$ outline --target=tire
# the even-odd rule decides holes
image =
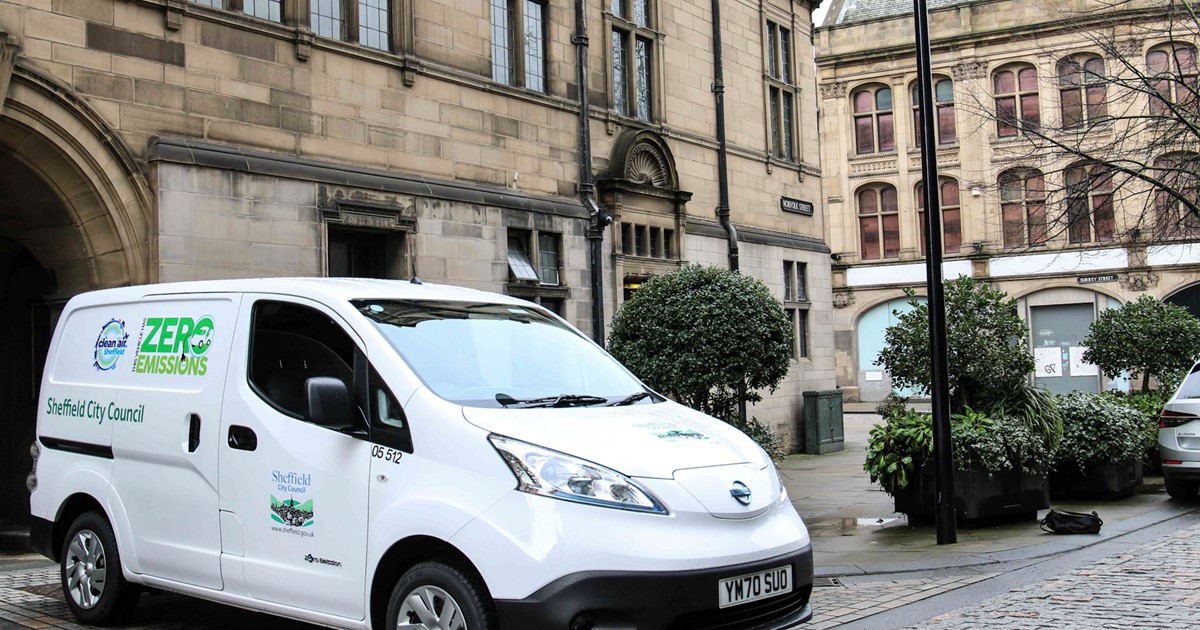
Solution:
[[[1192,480],[1178,479],[1168,475],[1164,478],[1165,488],[1170,497],[1176,499],[1195,499],[1200,491],[1200,480]]]
[[[389,630],[493,630],[497,627],[491,609],[491,601],[485,587],[474,577],[454,566],[438,561],[425,561],[415,565],[402,575],[395,585],[388,604],[385,628]]]
[[[84,624],[104,626],[118,623],[129,616],[137,602],[140,592],[139,587],[125,580],[122,571],[120,557],[112,527],[102,514],[92,511],[80,515],[71,525],[62,547],[60,566],[60,577],[66,603],[76,618]]]

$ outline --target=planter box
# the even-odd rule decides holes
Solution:
[[[1143,465],[1140,459],[1133,458],[1123,462],[1108,462],[1094,466],[1082,472],[1072,468],[1064,472],[1055,471],[1051,473],[1050,480],[1051,495],[1057,496],[1116,499],[1130,496],[1143,481]]]
[[[1037,510],[1049,508],[1048,482],[1045,475],[1029,475],[1017,469],[990,474],[978,464],[969,461],[966,469],[956,469],[954,474],[956,516],[958,520],[972,520],[996,518],[1017,518],[1036,520]],[[933,464],[929,464],[916,471],[907,487],[895,495],[895,510],[909,515],[910,520],[925,521],[932,519],[935,513],[935,477]]]

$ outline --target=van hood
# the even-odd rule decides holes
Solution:
[[[770,464],[769,458],[759,446],[737,429],[721,421],[674,402],[667,401],[653,404],[638,404],[620,407],[594,407],[521,409],[463,408],[465,420],[488,431],[555,450],[591,461],[632,477],[671,479],[676,470],[736,464],[750,464],[760,469]]]

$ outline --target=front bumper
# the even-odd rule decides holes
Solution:
[[[548,630],[600,630],[634,628],[638,630],[781,630],[812,619],[809,603],[813,580],[813,554],[809,544],[798,551],[761,561],[728,567],[672,572],[623,572],[607,571],[585,572],[564,576],[522,600],[499,600],[495,602],[502,628],[506,630],[533,628]],[[794,587],[790,593],[723,609],[718,608],[718,582],[722,579],[777,567],[792,564]]]

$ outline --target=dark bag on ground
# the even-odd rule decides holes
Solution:
[[[1041,528],[1045,531],[1058,534],[1092,534],[1099,533],[1103,522],[1095,510],[1089,514],[1051,509],[1048,513],[1040,522]]]

